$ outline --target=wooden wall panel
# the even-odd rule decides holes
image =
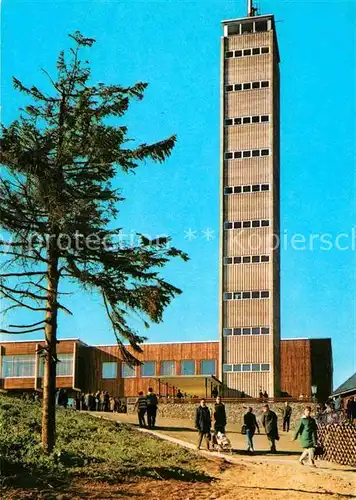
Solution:
[[[229,186],[265,183],[273,183],[273,175],[270,166],[270,162],[267,157],[253,158],[249,158],[242,160],[233,160],[225,161],[224,178],[224,185]]]
[[[283,340],[281,343],[281,390],[291,396],[296,397],[302,395],[310,397],[312,381],[311,376],[311,351],[310,340],[306,339],[302,339],[300,340]]]
[[[233,291],[237,288],[240,290],[269,290],[273,284],[271,279],[269,265],[266,263],[259,263],[255,264],[230,264],[226,266],[224,281],[224,289],[227,291]]]
[[[271,219],[273,215],[273,201],[271,191],[264,191],[266,192],[261,192],[225,195],[225,206],[226,220],[234,221],[258,219]]]

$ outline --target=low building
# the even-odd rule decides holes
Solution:
[[[239,392],[230,395],[229,388],[223,386],[218,378],[219,343],[215,341],[168,343],[147,343],[142,346],[143,352],[136,355],[142,364],[136,367],[131,367],[123,361],[118,345],[104,345],[90,346],[78,339],[64,339],[58,343],[57,388],[67,388],[71,393],[78,391],[82,392],[104,390],[114,396],[123,397],[136,396],[139,390],[146,390],[150,386],[161,396],[174,396],[178,388],[189,396],[205,396],[210,397],[216,386],[221,394],[232,396],[242,396]],[[281,387],[282,395],[309,400],[312,395],[312,386],[316,387],[317,399],[324,400],[330,395],[332,388],[332,356],[330,339],[288,339],[281,341]],[[42,390],[43,362],[38,353],[43,341],[9,341],[0,343],[0,389],[7,391],[31,391]],[[253,372],[252,367],[246,362],[240,369]],[[256,398],[259,394],[245,394]]]
[[[343,401],[344,399],[344,405],[346,405],[348,400],[351,398],[356,397],[356,372],[350,377],[333,392],[332,396],[335,397],[339,397],[339,395]]]

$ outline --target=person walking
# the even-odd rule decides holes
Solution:
[[[294,439],[295,441],[300,435],[300,443],[303,449],[302,454],[299,459],[299,463],[304,466],[304,460],[309,456],[309,466],[315,467],[314,458],[315,447],[317,446],[317,425],[315,419],[311,417],[311,407],[307,406],[304,411],[304,415],[301,420],[295,432]]]
[[[183,398],[183,395],[181,391],[180,390],[179,388],[176,395],[176,398],[181,399]]]
[[[158,403],[158,399],[152,388],[148,388],[148,393],[146,397],[147,401],[147,416],[148,426],[151,430],[155,427],[157,411]]]
[[[139,425],[141,427],[146,427],[145,416],[147,409],[147,398],[144,394],[143,391],[140,391],[134,407],[136,410],[137,408]]]
[[[292,412],[292,409],[288,401],[284,403],[286,404],[285,405],[283,413],[283,431],[289,432],[290,426],[290,420]]]
[[[203,398],[200,403],[200,404],[196,410],[195,426],[199,434],[197,448],[199,450],[203,439],[205,437],[206,447],[209,452],[209,448],[211,425],[211,417],[209,408],[206,405],[206,400]]]
[[[253,453],[254,453],[253,438],[257,428],[257,430],[260,435],[260,431],[255,414],[253,412],[253,408],[249,407],[247,412],[244,416],[244,424],[246,427],[246,433],[247,447],[248,445],[247,451]]]
[[[268,403],[263,406],[263,413],[264,411],[262,422],[264,428],[268,439],[270,443],[270,449],[271,453],[276,453],[275,440],[279,440],[278,429],[278,421],[276,413],[270,410]]]
[[[220,396],[217,396],[213,414],[214,426],[215,433],[222,432],[220,433],[225,434],[225,429],[227,422],[225,406],[222,402]]]

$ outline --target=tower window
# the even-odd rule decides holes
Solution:
[[[251,257],[249,256],[243,256],[242,261],[244,263],[250,263],[251,261]]]
[[[228,126],[233,125],[233,119],[225,119],[225,125]]]
[[[234,86],[232,85],[226,85],[225,88],[226,92],[229,92],[234,90]]]
[[[260,256],[252,256],[252,263],[259,263],[260,261]]]
[[[261,156],[268,156],[269,154],[269,149],[262,149],[261,152]]]
[[[261,262],[269,262],[269,256],[267,255],[262,255],[261,258]]]
[[[234,364],[233,367],[233,371],[236,372],[241,372],[241,364]]]
[[[269,120],[269,116],[267,115],[262,115],[261,118],[261,122],[268,122]]]
[[[245,185],[242,187],[243,189],[244,194],[246,192],[250,192],[251,190],[251,186],[249,185]]]
[[[250,372],[251,370],[251,364],[243,364],[242,367],[242,371],[245,372]]]
[[[233,260],[234,264],[240,264],[242,262],[242,258],[238,256],[239,257],[234,257]]]
[[[242,331],[243,335],[250,335],[251,331],[250,328],[243,328]]]
[[[247,150],[248,151],[243,151],[243,155],[242,153],[243,158],[250,158],[251,156],[251,151]]]
[[[224,336],[231,336],[233,331],[231,328],[224,328],[223,333]]]
[[[252,185],[252,190],[253,192],[257,192],[260,191],[260,185]]]
[[[243,23],[241,26],[242,30],[242,34],[247,33],[252,33],[253,31],[253,23],[251,22],[246,22],[248,23]]]
[[[232,221],[234,222],[226,221],[224,223],[224,229],[240,229],[241,227],[248,228],[256,228],[264,226],[269,226],[270,221],[268,220],[248,220],[244,221]]]
[[[249,117],[245,117],[242,119],[242,123],[244,124],[248,124],[251,123],[251,117],[247,116]]]
[[[252,221],[252,227],[260,227],[260,222],[259,220],[256,220]]]
[[[234,157],[235,159],[239,159],[242,158],[242,152],[240,151],[238,151],[234,153]]]
[[[232,229],[233,227],[233,223],[231,222],[225,222],[224,224],[224,228],[227,229]]]
[[[245,83],[243,83],[243,88],[244,90],[248,90],[251,89],[251,83],[249,82]]]
[[[235,57],[242,57],[243,53],[242,50],[236,50],[235,53]]]
[[[261,49],[261,53],[264,54],[270,53],[269,52],[269,47],[262,47]]]
[[[252,52],[252,50],[250,49],[244,49],[243,54],[245,56],[250,56]]]
[[[270,186],[268,185],[270,184],[262,184],[261,186],[261,190],[264,191],[268,191]]]
[[[269,327],[262,327],[261,330],[261,334],[264,335],[268,335],[269,333]]]
[[[231,372],[232,372],[232,364],[225,364],[224,363],[223,368],[224,373]]]
[[[260,117],[258,116],[252,116],[252,123],[259,123]]]
[[[242,226],[242,222],[240,221],[235,221],[233,224],[234,229],[240,229]]]
[[[243,221],[243,228],[250,228],[251,226],[251,221]]]
[[[229,194],[233,193],[233,188],[231,187],[225,187],[224,190],[224,194]]]
[[[234,189],[234,193],[237,194],[241,193],[242,189],[242,187],[240,186],[235,186]]]
[[[270,365],[266,363],[267,364],[261,364],[261,371],[269,371],[270,369]]]
[[[242,118],[235,118],[234,120],[234,124],[237,125],[238,125],[242,123]]]
[[[225,56],[226,58],[230,58],[234,56],[234,52],[233,51],[230,51],[226,52]]]
[[[252,371],[255,372],[259,372],[261,369],[260,365],[261,364],[257,363],[258,364],[252,363]]]
[[[228,153],[230,152],[226,153],[225,154],[225,159],[232,159],[233,157],[233,153]]]
[[[268,26],[267,21],[258,21],[260,22],[255,22],[255,32],[263,32],[268,31]]]
[[[269,291],[262,290],[264,291],[244,291],[230,292],[226,292],[223,294],[224,300],[245,300],[252,299],[269,298]],[[243,334],[245,335],[244,331]],[[234,333],[235,335],[235,330]]]
[[[259,55],[261,53],[260,48],[253,48],[252,50],[252,54],[255,55]]]
[[[242,90],[242,84],[235,84],[235,91],[239,91]]]
[[[260,333],[260,328],[256,327],[258,328],[255,327],[253,328],[252,329],[252,335],[259,335]]]
[[[264,88],[269,87],[269,81],[262,81],[261,83],[261,87]]]
[[[261,222],[261,226],[264,227],[268,227],[269,225],[269,220],[262,220]]]

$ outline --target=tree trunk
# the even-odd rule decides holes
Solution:
[[[58,309],[57,298],[59,274],[58,273],[58,256],[56,246],[56,242],[52,236],[47,254],[49,262],[47,268],[48,276],[46,309],[47,307],[45,332],[46,342],[46,349],[44,361],[43,394],[42,419],[42,446],[45,453],[48,454],[52,452],[55,444],[55,405],[56,383],[56,358],[57,336],[57,319]]]

